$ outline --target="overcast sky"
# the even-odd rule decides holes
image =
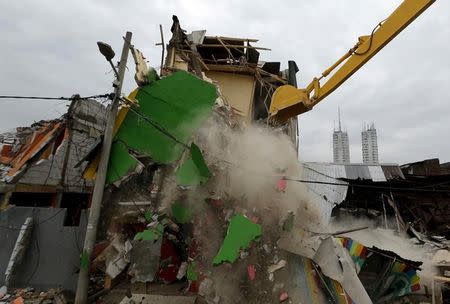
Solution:
[[[369,34],[374,26],[390,14],[401,1],[397,0],[330,0],[262,1],[177,1],[169,0],[137,1],[110,0],[94,1],[81,0],[75,1],[0,1],[0,28],[2,40],[0,51],[0,95],[70,96],[74,93],[85,95],[106,93],[111,90],[112,74],[109,67],[97,50],[96,41],[101,40],[112,44],[119,58],[124,34],[127,30],[133,32],[133,44],[140,48],[153,66],[159,68],[161,52],[155,45],[159,40],[159,24],[163,25],[166,40],[170,38],[171,15],[175,13],[179,17],[182,27],[188,31],[206,29],[208,34],[260,39],[259,46],[271,48],[271,52],[263,52],[259,60],[280,61],[285,69],[288,60],[295,60],[299,67],[299,85],[304,86],[352,47],[359,36]],[[301,146],[300,155],[304,161],[332,161],[332,133],[339,105],[342,115],[342,122],[349,134],[351,162],[361,162],[361,130],[364,122],[374,122],[377,128],[380,162],[406,163],[439,156],[441,162],[450,161],[450,100],[448,91],[450,67],[450,0],[438,0],[434,4],[349,80],[312,110],[300,117]],[[66,111],[65,103],[50,101],[15,101],[0,100],[0,131],[26,125],[35,121],[57,117]],[[133,87],[134,66],[130,60],[124,92],[129,92]]]

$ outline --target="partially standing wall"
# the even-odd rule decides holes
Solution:
[[[81,214],[79,226],[63,226],[66,214],[66,208],[42,208],[20,207],[12,206],[0,213],[0,286],[4,284],[5,278],[4,274],[22,225],[28,216],[33,218],[33,230],[22,260],[16,267],[14,279],[12,280],[11,287],[31,287],[44,290],[51,288],[61,288],[65,290],[75,291],[80,261],[80,255],[83,245],[87,219],[85,211]]]

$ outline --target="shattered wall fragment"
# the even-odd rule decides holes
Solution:
[[[201,80],[189,73],[180,71],[157,81],[153,82],[138,89],[136,99],[139,103],[139,107],[128,112],[114,139],[113,152],[116,145],[124,145],[121,150],[127,149],[138,155],[150,157],[154,161],[161,164],[168,164],[179,159],[193,133],[209,115],[213,104],[217,96],[215,86]],[[129,160],[130,165],[119,172],[114,172],[113,168],[120,164],[120,159],[112,158],[110,162],[107,178],[108,182],[115,182],[126,174],[129,168],[135,166],[134,161]]]
[[[11,287],[31,287],[45,289],[61,287],[67,290],[75,291],[77,275],[76,270],[79,264],[80,252],[83,242],[87,216],[82,216],[80,225],[76,227],[63,226],[66,209],[21,207],[11,207],[0,212],[0,226],[5,227],[0,234],[0,242],[2,246],[0,253],[0,273],[4,274],[17,237],[20,231],[20,226],[28,216],[33,218],[34,227],[29,238],[29,245],[25,250],[21,263],[16,266],[15,277],[11,283]],[[4,278],[3,274],[0,278],[0,285],[4,284]]]
[[[232,263],[238,258],[240,249],[245,249],[249,246],[251,241],[260,236],[262,232],[261,226],[250,221],[249,219],[242,215],[235,215],[231,220],[223,244],[213,262],[215,264],[219,264],[226,261]]]

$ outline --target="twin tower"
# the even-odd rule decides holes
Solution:
[[[362,147],[362,151],[363,163],[368,164],[376,164],[380,161],[378,159],[378,154],[377,135],[374,123],[372,123],[363,127],[363,131],[361,133]],[[333,131],[333,163],[350,163],[350,159],[349,142],[348,135],[346,131],[342,131],[341,125],[340,114],[340,109],[338,109],[338,114],[339,120],[338,129]]]

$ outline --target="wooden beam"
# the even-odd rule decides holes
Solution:
[[[258,39],[248,38],[235,38],[231,37],[217,36],[206,36],[205,39],[209,39],[220,38],[223,40],[234,41],[245,41],[252,42],[256,42],[260,41]]]
[[[55,184],[55,186],[45,185],[41,185],[21,184],[16,184],[15,191],[13,192],[26,192],[45,193],[56,193],[57,188]]]
[[[207,64],[207,68],[208,67],[210,71],[216,71],[225,72],[240,73],[254,75],[255,73],[255,68],[253,68],[246,66],[227,65],[215,64]]]
[[[246,48],[260,50],[264,50],[271,51],[271,49],[262,47],[257,47],[242,45],[226,45],[226,47],[231,48],[242,48],[242,49]],[[223,48],[224,46],[220,44],[200,44],[196,47],[207,48],[207,47],[214,48]]]
[[[227,47],[220,37],[217,37],[217,39],[220,43],[227,51],[231,59],[235,60],[235,59],[228,47]]]

